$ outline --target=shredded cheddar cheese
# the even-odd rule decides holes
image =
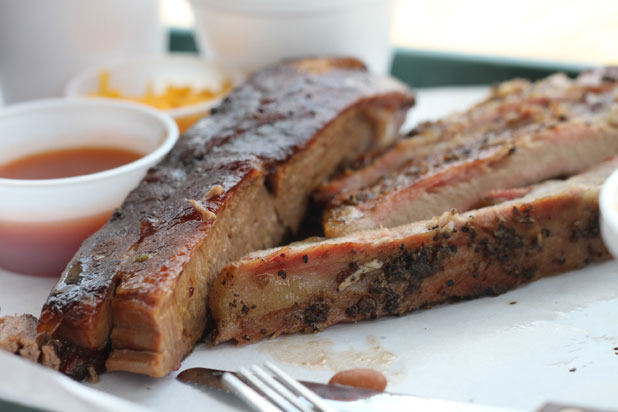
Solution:
[[[111,88],[108,71],[102,71],[99,76],[99,90],[89,93],[88,96],[95,97],[118,98],[134,101],[146,104],[162,110],[171,109],[192,105],[216,98],[228,92],[232,89],[232,81],[226,80],[220,89],[216,91],[207,89],[195,90],[189,86],[183,86],[167,85],[163,93],[157,94],[151,84],[147,85],[147,90],[145,96],[133,96],[123,95],[120,90],[112,87]]]

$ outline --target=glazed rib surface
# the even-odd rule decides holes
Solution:
[[[412,132],[410,138],[399,143],[371,164],[325,184],[320,189],[316,197],[328,205],[323,221],[326,237],[336,237],[357,231],[381,227],[391,227],[435,216],[453,207],[461,211],[474,207],[489,190],[514,188],[547,179],[577,173],[618,152],[618,67],[583,73],[574,81],[559,73],[533,84],[520,80],[507,82],[495,88],[489,98],[464,113],[452,115],[441,121],[422,124]]]
[[[188,131],[162,163],[152,169],[101,230],[86,240],[51,293],[43,309],[39,329],[84,348],[102,350],[111,345],[111,353],[106,365],[108,370],[123,370],[162,377],[177,367],[203,333],[208,320],[207,299],[211,283],[224,264],[250,251],[280,244],[290,232],[295,231],[305,211],[309,193],[340,164],[364,151],[385,146],[393,140],[407,110],[414,102],[409,90],[394,80],[370,75],[358,60],[342,58],[316,58],[285,62],[256,73],[208,117]]]
[[[496,205],[461,213],[452,211],[435,218],[394,228],[365,231],[334,239],[310,240],[275,249],[253,253],[225,267],[215,282],[210,297],[210,305],[216,324],[215,342],[233,341],[247,343],[283,333],[314,332],[340,322],[352,322],[389,315],[401,315],[410,311],[450,301],[500,294],[525,282],[579,268],[589,263],[610,258],[599,235],[598,195],[602,182],[618,165],[618,157],[565,181],[553,181],[520,190],[521,197],[517,198],[515,192],[510,193],[511,200]]]

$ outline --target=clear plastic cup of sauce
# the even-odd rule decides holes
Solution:
[[[149,168],[161,160],[171,149],[178,137],[178,127],[169,115],[140,104],[104,99],[50,99],[10,106],[0,109],[0,267],[18,273],[43,276],[58,276],[84,240],[103,225],[113,211],[139,182]]]

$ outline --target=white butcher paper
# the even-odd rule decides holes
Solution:
[[[618,263],[611,261],[525,285],[502,295],[435,307],[402,316],[335,326],[317,334],[287,336],[240,347],[228,343],[213,348],[202,342],[183,363],[181,369],[199,366],[232,370],[266,360],[274,361],[296,378],[326,383],[337,369],[370,366],[383,370],[389,381],[388,391],[432,398],[532,411],[546,401],[551,401],[600,408],[615,408],[618,402]],[[126,373],[103,374],[97,384],[74,384],[81,388],[114,395],[156,411],[182,412],[247,410],[245,406],[231,395],[199,389],[176,381],[174,371],[169,377],[158,379]],[[27,312],[37,316],[55,280],[10,274],[0,270],[0,315]],[[482,98],[487,87],[420,89],[417,94],[418,102],[409,119],[408,126],[423,120],[433,120],[455,109],[462,109]],[[78,390],[42,391],[38,376],[44,374],[39,367],[31,368],[25,361],[11,362],[10,369],[3,364],[7,356],[0,356],[0,399],[24,381],[10,379],[15,373],[32,380],[30,399],[60,405],[79,402]],[[101,410],[121,410],[113,401],[102,398],[90,400]],[[60,374],[50,371],[44,377],[56,376],[58,380],[67,381]]]

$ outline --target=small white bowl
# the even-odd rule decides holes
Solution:
[[[602,188],[600,196],[601,226],[601,231],[605,244],[614,257],[618,259],[618,170],[615,170],[605,182]]]
[[[197,39],[200,51],[204,56],[229,62],[244,70],[253,71],[286,58],[314,55],[342,55],[361,58],[372,72],[387,74],[391,65],[390,24],[393,0],[322,0],[302,1],[280,0],[191,0],[195,20]]]
[[[144,96],[150,84],[156,92],[163,92],[168,85],[183,86],[190,86],[197,90],[207,88],[213,90],[219,90],[228,79],[234,87],[245,80],[245,75],[235,68],[213,61],[205,60],[194,54],[175,53],[170,55],[145,57],[98,65],[87,69],[74,76],[68,83],[65,89],[65,96],[70,97],[84,97],[99,90],[99,78],[102,71],[109,73],[110,86],[121,91],[122,95],[135,96]],[[219,104],[225,95],[216,98],[192,105],[171,109],[164,111],[176,120],[180,128],[181,133],[202,117],[208,114],[211,109]]]
[[[143,153],[143,157],[125,165],[96,173],[59,179],[29,180],[0,178],[0,266],[21,273],[58,275],[63,266],[77,249],[63,253],[69,246],[61,248],[63,233],[53,237],[53,231],[87,222],[92,225],[92,219],[99,219],[99,227],[138,183],[149,168],[159,162],[171,149],[178,138],[178,127],[169,115],[140,104],[106,99],[62,99],[39,100],[0,108],[0,164],[5,164],[28,155],[55,150],[88,147],[118,148]],[[15,256],[23,252],[31,253],[30,262],[21,262]],[[19,239],[21,235],[27,237],[37,231],[41,233],[40,240]],[[82,233],[79,240],[73,234],[71,242],[79,244],[89,233]],[[45,241],[43,233],[50,230],[49,239]],[[53,248],[63,249],[52,254]],[[46,265],[50,270],[40,270]]]

